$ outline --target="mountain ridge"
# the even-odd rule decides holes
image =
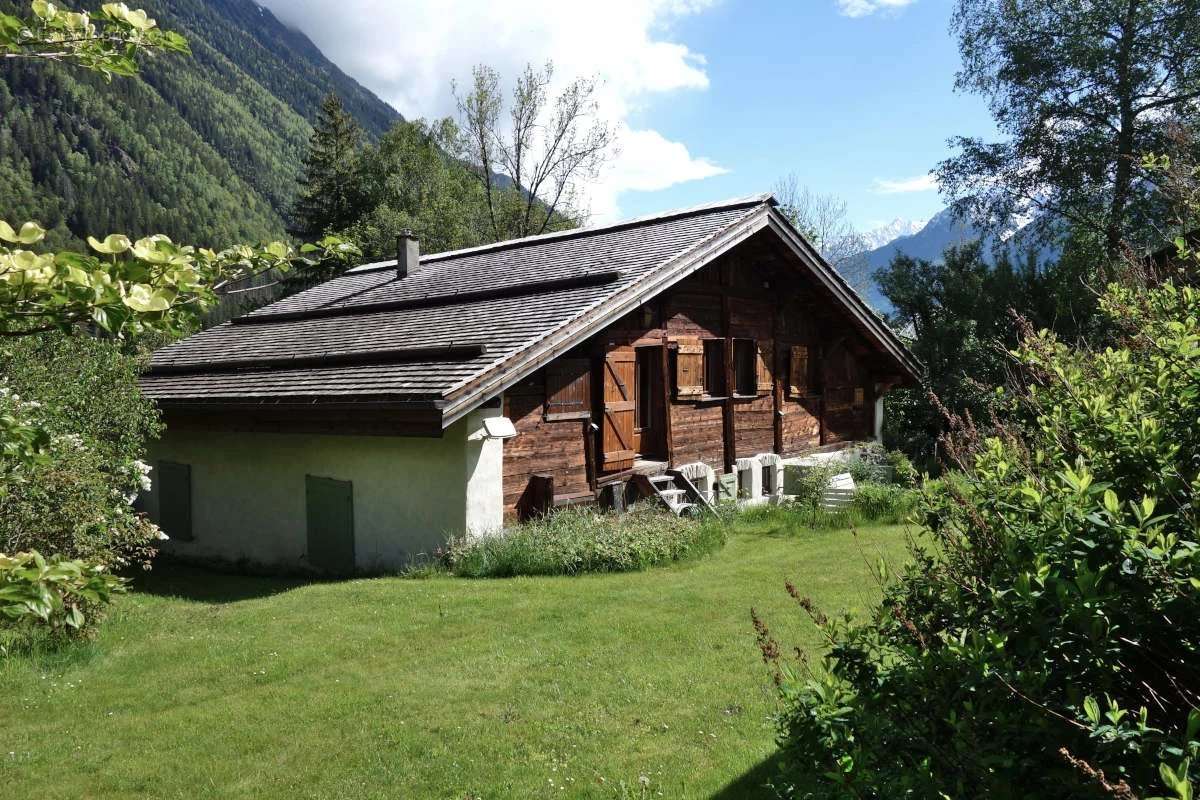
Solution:
[[[3,63],[0,72],[0,216],[16,223],[35,219],[50,230],[50,247],[80,247],[86,235],[164,233],[176,240],[216,247],[283,237],[320,100],[332,89],[373,140],[402,118],[398,112],[340,70],[303,33],[284,25],[269,11],[248,0],[140,0],[139,4],[165,28],[182,33],[192,46],[192,56],[162,55],[144,58],[141,76],[105,82],[100,76],[52,63]],[[0,0],[0,11],[25,15],[29,5],[11,0]]]

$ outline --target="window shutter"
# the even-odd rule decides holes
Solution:
[[[635,453],[633,442],[635,404],[633,395],[635,380],[636,354],[631,347],[608,352],[605,357],[603,376],[603,391],[604,413],[601,435],[601,467],[607,471],[628,469],[633,467]]]
[[[757,393],[760,395],[772,393],[774,386],[772,373],[773,371],[773,342],[769,340],[764,341],[760,340],[757,344]]]
[[[680,339],[677,344],[676,361],[676,393],[679,398],[701,397],[704,393],[704,365],[703,356],[704,350],[702,342],[698,339]]]
[[[865,387],[855,387],[853,395],[853,404],[854,408],[859,409],[863,408],[865,401]]]
[[[546,421],[589,419],[591,415],[590,388],[590,361],[585,358],[566,359],[562,358],[553,362],[546,367],[546,394],[545,417]]]
[[[809,360],[808,347],[803,345],[791,346],[790,357],[789,393],[791,397],[796,398],[806,397],[809,393]]]

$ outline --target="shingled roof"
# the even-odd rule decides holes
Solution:
[[[598,227],[573,230],[420,257],[420,269],[399,279],[394,262],[371,264],[155,352],[141,385],[145,393],[165,406],[270,404],[371,403],[438,409],[444,427],[580,341],[768,225],[799,250],[872,335],[912,375],[916,363],[896,337],[775,210],[772,197],[764,195]]]

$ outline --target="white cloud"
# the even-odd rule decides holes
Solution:
[[[911,178],[894,180],[884,179],[875,179],[872,190],[878,194],[891,194],[924,192],[938,189],[936,177],[931,173]]]
[[[601,4],[523,0],[445,0],[436,4],[420,0],[257,0],[284,21],[304,31],[331,60],[410,118],[452,115],[455,111],[450,81],[469,82],[473,65],[486,63],[510,80],[531,61],[536,67],[547,60],[554,61],[556,82],[592,75],[602,80],[598,95],[600,115],[617,126],[619,155],[590,193],[594,221],[608,220],[619,214],[618,196],[625,191],[650,191],[722,173],[723,169],[654,131],[632,125],[630,116],[672,92],[708,88],[704,57],[668,37],[670,23],[684,16],[701,13],[719,0],[608,0]]]
[[[869,16],[879,12],[896,12],[917,1],[915,0],[836,0],[839,12],[846,17],[856,18]]]

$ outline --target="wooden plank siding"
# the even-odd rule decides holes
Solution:
[[[728,459],[774,451],[785,457],[800,455],[827,444],[869,437],[872,430],[875,379],[870,349],[851,321],[776,253],[749,242],[687,278],[577,347],[566,358],[591,358],[591,420],[547,418],[546,374],[571,374],[552,365],[509,389],[505,395],[505,410],[519,434],[504,445],[504,489],[506,514],[516,516],[534,475],[552,475],[557,496],[595,491],[606,475],[633,466],[626,442],[629,387],[634,347],[664,344],[667,454],[673,465],[702,461],[721,473]],[[710,397],[703,392],[703,342],[722,339],[728,397]],[[754,340],[754,394],[734,396],[733,340]],[[802,356],[806,371],[802,386],[795,386],[794,352]],[[835,383],[834,409],[825,411],[825,381]],[[575,394],[565,399],[551,387],[552,396],[579,409]]]

